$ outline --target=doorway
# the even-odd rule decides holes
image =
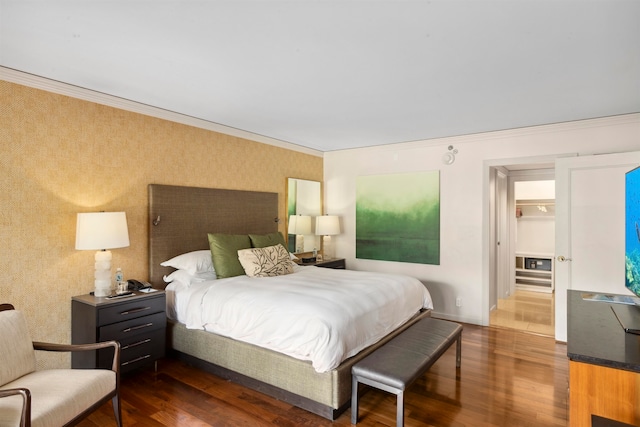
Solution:
[[[490,305],[489,326],[516,329],[547,336],[554,336],[555,322],[554,264],[555,232],[555,190],[553,166],[548,163],[534,164],[510,164],[497,166],[491,171],[492,201],[492,232],[494,249],[492,253],[493,261],[490,276]]]

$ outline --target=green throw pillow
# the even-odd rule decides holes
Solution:
[[[274,233],[265,234],[261,235],[249,234],[249,236],[253,248],[262,248],[276,245],[281,243],[286,249],[287,245],[283,236],[279,231]]]
[[[238,258],[238,250],[251,248],[251,241],[248,235],[213,234],[209,233],[208,237],[214,268],[218,278],[222,278],[233,277],[246,274]]]

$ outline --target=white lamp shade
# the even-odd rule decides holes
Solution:
[[[311,216],[305,215],[292,215],[289,219],[288,233],[291,234],[301,235],[305,235],[312,234],[311,227]]]
[[[324,215],[316,217],[316,235],[336,235],[340,234],[340,230],[339,217],[334,215]]]
[[[77,213],[76,243],[76,249],[81,250],[100,250],[127,247],[130,245],[125,212],[100,212],[96,213]]]

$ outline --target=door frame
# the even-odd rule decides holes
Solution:
[[[498,251],[495,244],[496,240],[494,236],[497,204],[494,181],[496,170],[505,170],[514,171],[518,170],[553,169],[555,160],[560,157],[576,156],[573,154],[509,158],[485,160],[483,166],[483,223],[482,280],[482,309],[481,326],[490,326],[491,296],[497,294],[496,272]],[[509,246],[505,253],[515,255],[515,241],[513,227],[515,227],[515,217],[512,225],[508,226],[509,239]],[[515,209],[515,201],[511,190],[511,199],[508,199],[505,217],[510,218],[509,212],[511,208]],[[504,261],[509,268],[508,278],[513,276],[515,281],[515,266],[508,259]]]

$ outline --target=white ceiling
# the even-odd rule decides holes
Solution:
[[[419,140],[640,112],[640,0],[433,0],[429,1],[299,0],[290,1],[142,0],[0,0],[0,65],[20,71],[191,116],[211,122],[322,151]]]

